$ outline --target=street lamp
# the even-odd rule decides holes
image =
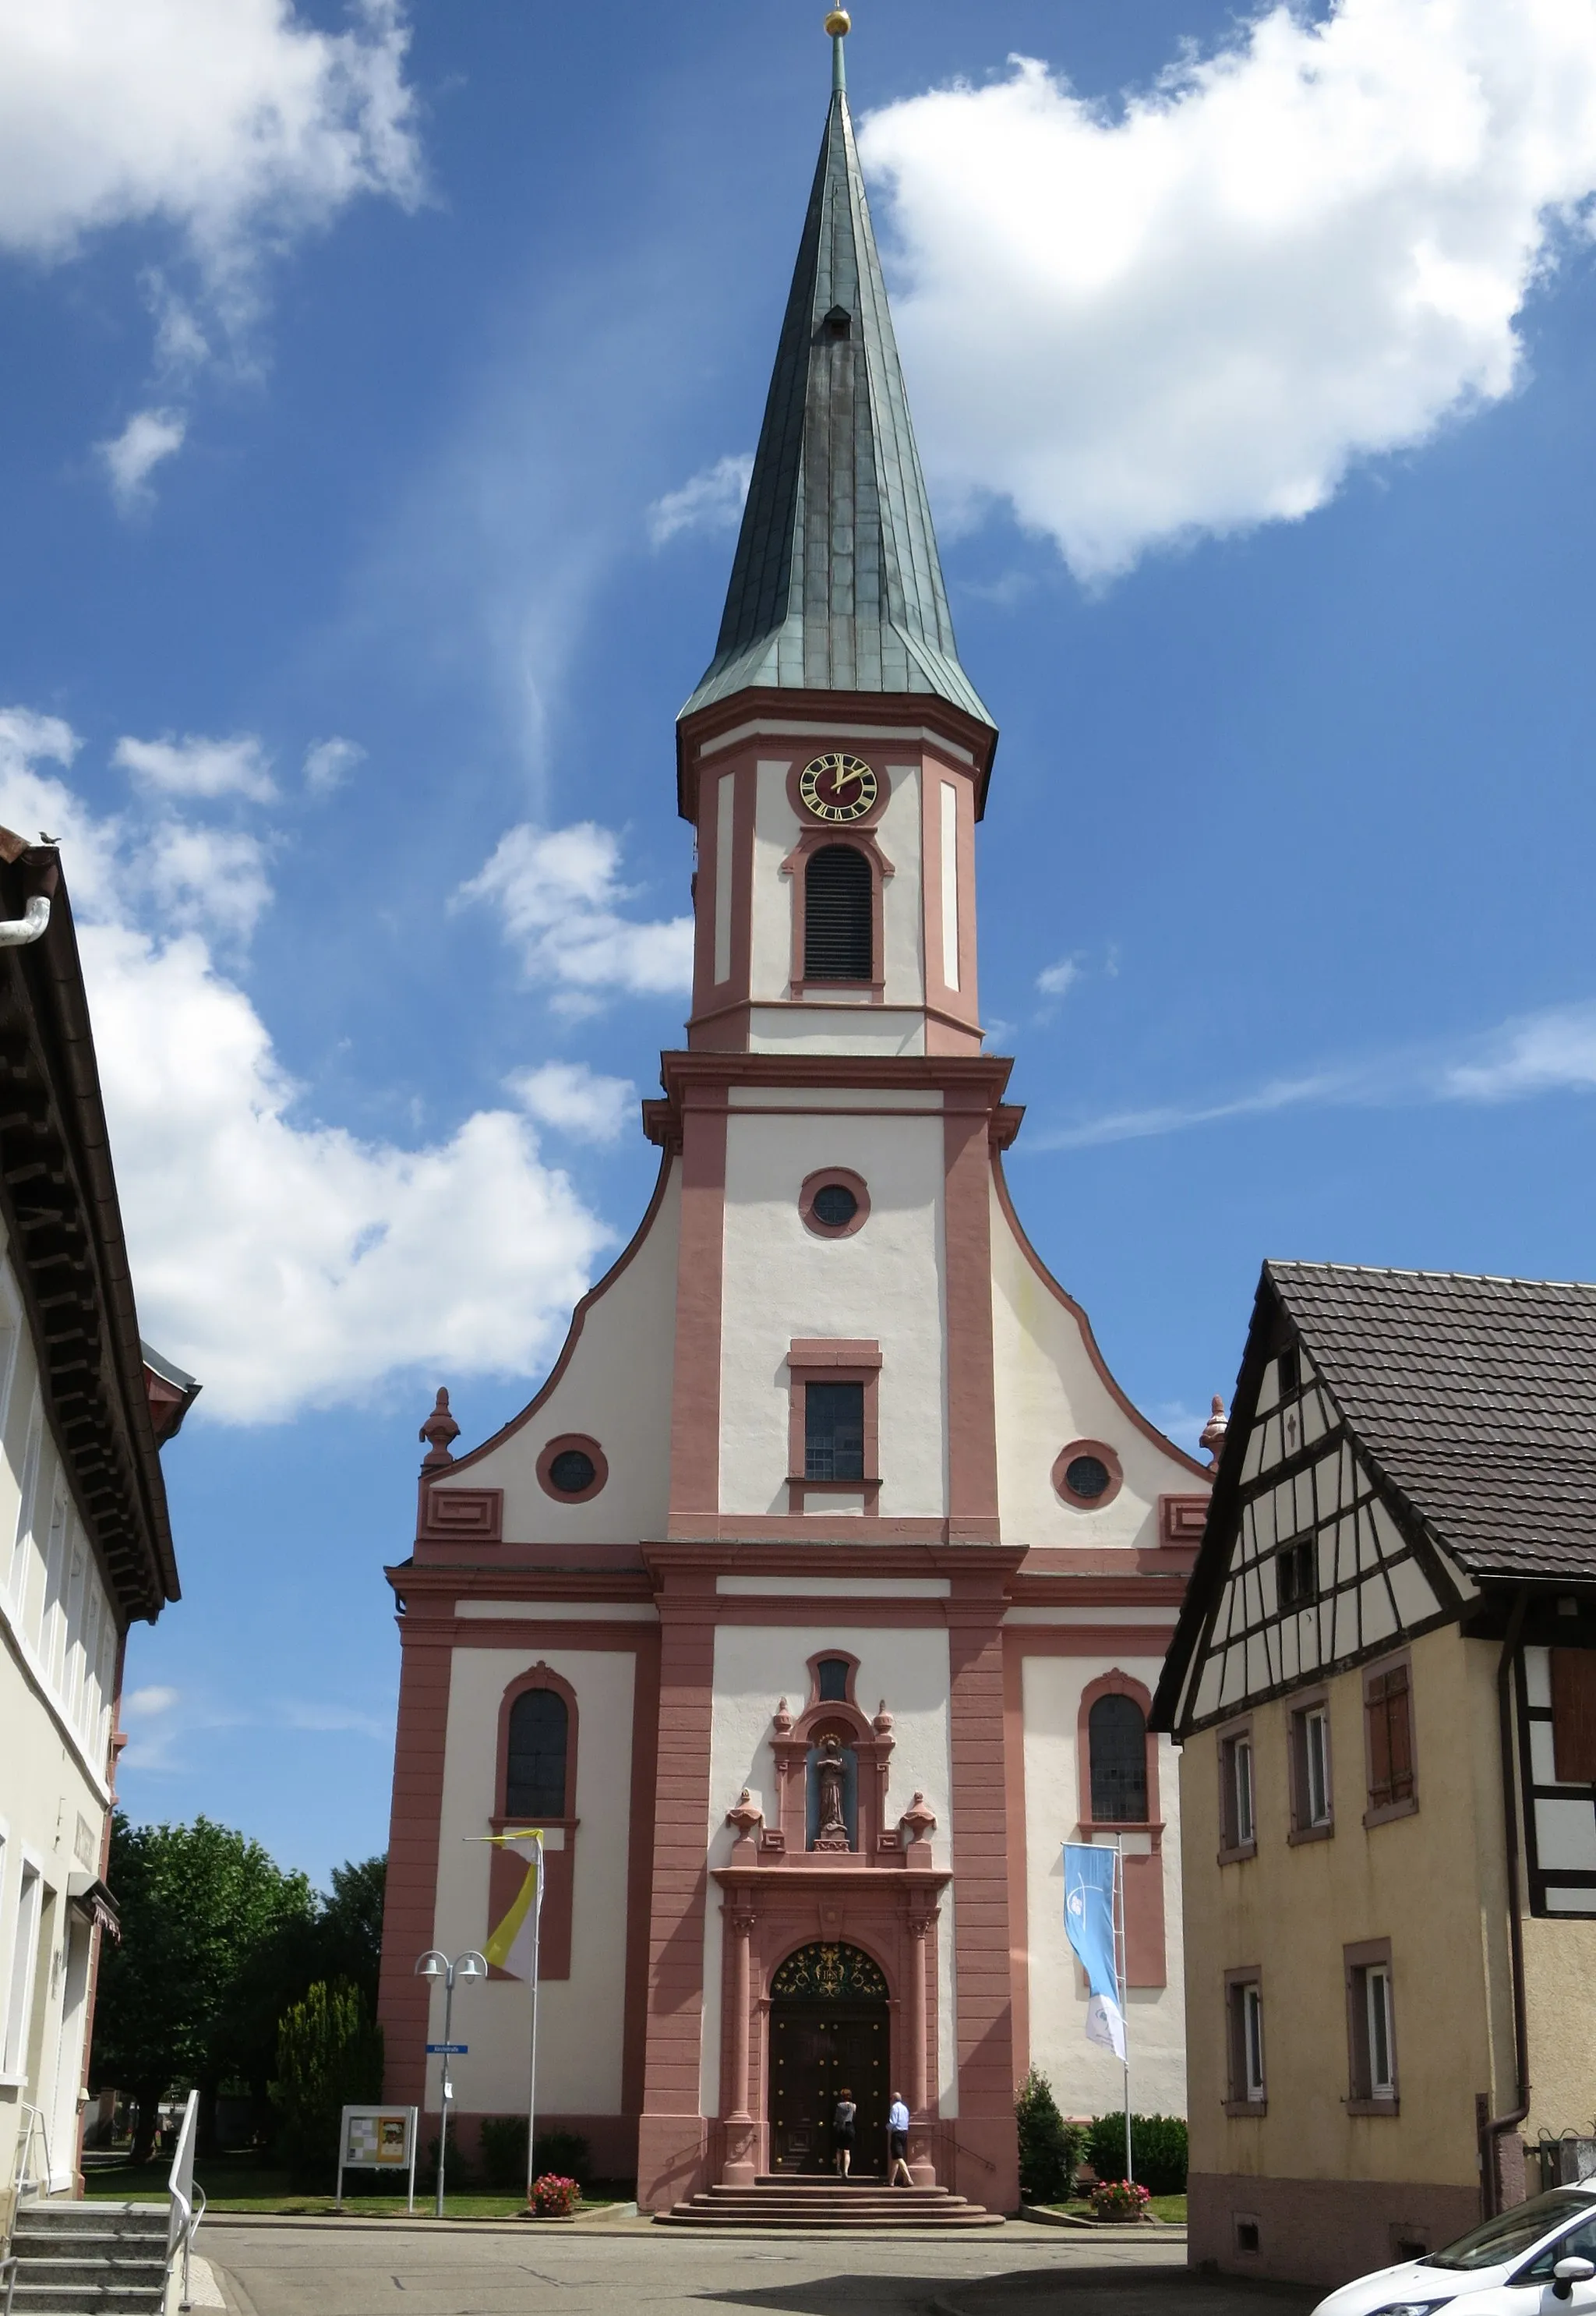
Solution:
[[[449,2062],[452,2053],[452,2003],[456,1982],[487,1978],[489,1966],[483,1955],[471,1949],[453,1960],[436,1948],[424,1953],[415,1966],[415,1973],[432,1982],[441,1978],[445,1986],[445,2010],[442,2053],[439,2148],[436,2184],[435,2217],[444,2217],[446,2152],[449,2103],[453,2096]]]

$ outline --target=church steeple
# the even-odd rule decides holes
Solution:
[[[714,659],[681,714],[684,720],[742,691],[776,690],[939,698],[990,731],[993,722],[960,663],[849,112],[842,60],[847,12],[835,9],[827,22],[834,40],[833,94],[791,289]]]

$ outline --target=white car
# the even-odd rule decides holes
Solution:
[[[1551,2190],[1485,2222],[1441,2251],[1380,2270],[1344,2285],[1319,2303],[1314,2316],[1431,2316],[1443,2309],[1453,2316],[1582,2316],[1582,2311],[1596,2315],[1596,2182]]]

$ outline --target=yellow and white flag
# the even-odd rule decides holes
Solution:
[[[530,1830],[488,1838],[494,1847],[510,1847],[525,1841],[534,1844],[522,1885],[501,1922],[492,1930],[483,1951],[490,1964],[520,1980],[530,1981],[533,1974],[537,1918],[541,1904],[543,1843],[541,1831]]]

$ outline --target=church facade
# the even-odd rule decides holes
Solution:
[[[1084,2039],[1086,1986],[1062,1934],[1063,1841],[1122,1838],[1134,2106],[1184,2112],[1177,1782],[1147,1714],[1206,1514],[1209,1474],[1138,1412],[1111,1376],[1084,1315],[1025,1239],[1003,1171],[1023,1118],[979,1024],[975,852],[998,733],[959,661],[842,83],[838,72],[714,659],[677,724],[678,803],[697,837],[692,1017],[642,1121],[661,1158],[653,1199],[629,1247],[579,1306],[554,1372],[519,1418],[465,1454],[444,1394],[428,1426],[413,1552],[390,1572],[403,1645],[382,1992],[390,2096],[437,2110],[441,2000],[413,1971],[423,1950],[482,1947],[521,1869],[481,1837],[528,1822],[549,1830],[538,2041],[537,2127],[580,2131],[600,2174],[637,2178],[642,2208],[659,2210],[703,2187],[828,2166],[827,2120],[845,2082],[860,2106],[857,2172],[882,2176],[887,2099],[900,2090],[912,2111],[911,2171],[999,2211],[1018,2204],[1014,2097],[1034,2062],[1068,2114],[1119,2108],[1119,2062]],[[526,2112],[531,2027],[528,1986],[498,1973],[456,2002],[455,2122]]]

